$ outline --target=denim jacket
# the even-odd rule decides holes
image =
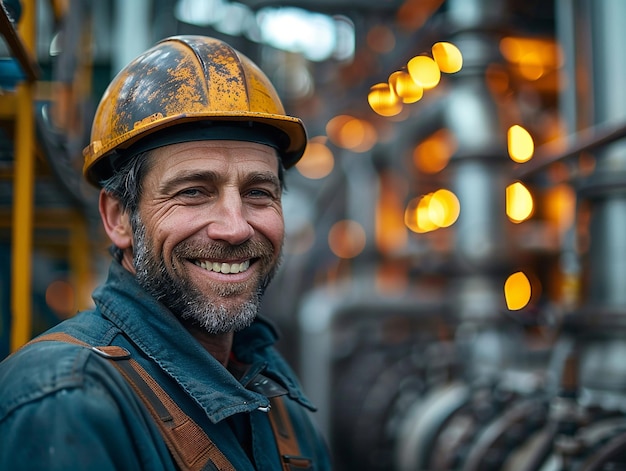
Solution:
[[[28,345],[0,363],[0,470],[175,470],[176,466],[153,420],[129,385],[109,362],[85,347],[53,341],[46,341]],[[65,332],[94,346],[115,345],[124,347],[153,376],[184,412],[202,428],[237,470],[281,470],[279,457],[266,409],[270,401],[263,395],[247,389],[200,345],[168,310],[142,290],[130,273],[113,261],[106,282],[94,292],[95,307],[57,325],[52,331]],[[247,375],[261,372],[286,390],[286,400],[302,455],[312,459],[315,471],[331,469],[325,445],[309,418],[309,411],[315,409],[302,392],[292,371],[273,346],[278,336],[268,321],[257,319],[251,326],[235,334],[233,352],[238,361],[251,365]]]

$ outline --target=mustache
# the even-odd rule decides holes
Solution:
[[[209,245],[191,241],[185,241],[180,243],[174,250],[174,254],[178,257],[192,259],[235,260],[246,259],[271,259],[274,251],[273,247],[269,241],[262,239],[258,240],[254,239],[235,246],[227,243],[218,241],[212,242]]]

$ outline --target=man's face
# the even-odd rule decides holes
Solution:
[[[265,145],[236,141],[199,141],[170,145],[153,151],[148,170],[143,180],[143,192],[139,205],[138,220],[133,221],[134,239],[134,264],[138,281],[150,293],[168,307],[178,316],[202,326],[210,333],[223,333],[240,329],[248,325],[257,314],[262,293],[278,267],[284,235],[284,225],[281,201],[281,187],[278,175],[278,161],[275,150]]]

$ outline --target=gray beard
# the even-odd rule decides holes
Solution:
[[[212,334],[219,334],[238,331],[250,325],[256,317],[259,311],[262,297],[267,286],[277,270],[278,262],[270,269],[268,274],[258,283],[257,287],[245,301],[236,306],[230,306],[224,303],[220,303],[220,298],[226,298],[236,292],[237,288],[226,285],[220,287],[214,299],[210,299],[191,283],[189,279],[179,274],[175,277],[167,269],[162,256],[156,257],[151,243],[147,236],[145,227],[138,216],[133,221],[134,243],[134,250],[133,255],[137,281],[148,293],[163,304],[180,319],[188,321],[199,326]]]

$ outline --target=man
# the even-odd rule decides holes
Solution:
[[[95,309],[66,320],[4,361],[0,367],[0,470],[111,470],[234,469],[239,470],[330,469],[326,448],[308,417],[312,408],[289,368],[273,347],[277,335],[270,324],[257,316],[262,294],[278,267],[284,235],[282,207],[283,171],[301,158],[307,138],[301,120],[288,116],[268,79],[250,60],[219,40],[197,36],[181,36],[165,39],[130,63],[110,84],[96,112],[89,146],[84,150],[86,179],[101,188],[99,207],[104,228],[112,242],[114,259],[106,282],[94,292]]]

